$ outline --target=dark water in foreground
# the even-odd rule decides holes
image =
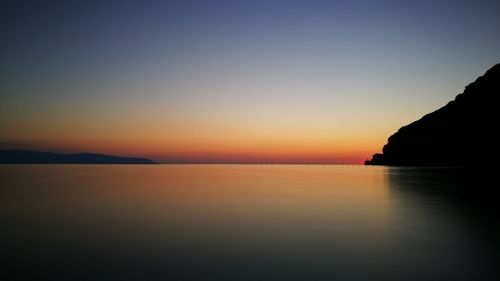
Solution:
[[[332,280],[500,280],[500,235],[496,200],[485,191],[492,188],[472,179],[467,170],[369,167],[358,166],[230,165],[157,165],[145,166],[111,165],[0,165],[0,280]]]

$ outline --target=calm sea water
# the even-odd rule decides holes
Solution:
[[[333,280],[500,280],[500,236],[496,202],[487,192],[489,188],[472,179],[467,170],[398,168],[350,166],[275,165],[0,165],[0,280]]]

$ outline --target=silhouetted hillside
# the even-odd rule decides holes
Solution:
[[[0,163],[5,164],[155,164],[155,162],[148,159],[128,157],[122,157],[99,154],[84,153],[72,154],[65,154],[46,152],[19,150],[0,150]]]
[[[500,64],[497,64],[474,82],[468,85],[463,92],[445,106],[404,127],[400,128],[396,133],[389,137],[388,142],[383,148],[383,154],[375,154],[372,159],[364,163],[368,165],[421,166],[476,166],[490,164],[498,165],[499,147],[500,143],[499,134],[499,123],[497,98],[500,94]]]

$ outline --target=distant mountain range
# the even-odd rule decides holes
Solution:
[[[0,163],[3,164],[157,164],[153,161],[145,158],[123,157],[100,154],[84,153],[68,154],[23,150],[11,149],[13,150],[0,150]]]
[[[499,105],[497,99],[500,95],[500,63],[490,69],[482,76],[466,87],[463,93],[458,95],[455,99],[443,107],[400,129],[388,139],[388,143],[383,148],[383,154],[374,154],[371,160],[366,160],[365,165],[418,166],[475,166],[498,165],[500,140]]]

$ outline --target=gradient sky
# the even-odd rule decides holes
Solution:
[[[0,148],[23,148],[64,152],[92,152],[147,157],[167,163],[181,162],[360,163],[382,148],[388,136],[400,127],[445,104],[463,90],[465,86],[500,60],[500,1],[220,1],[185,1],[2,1],[0,8],[1,37],[0,58]]]

